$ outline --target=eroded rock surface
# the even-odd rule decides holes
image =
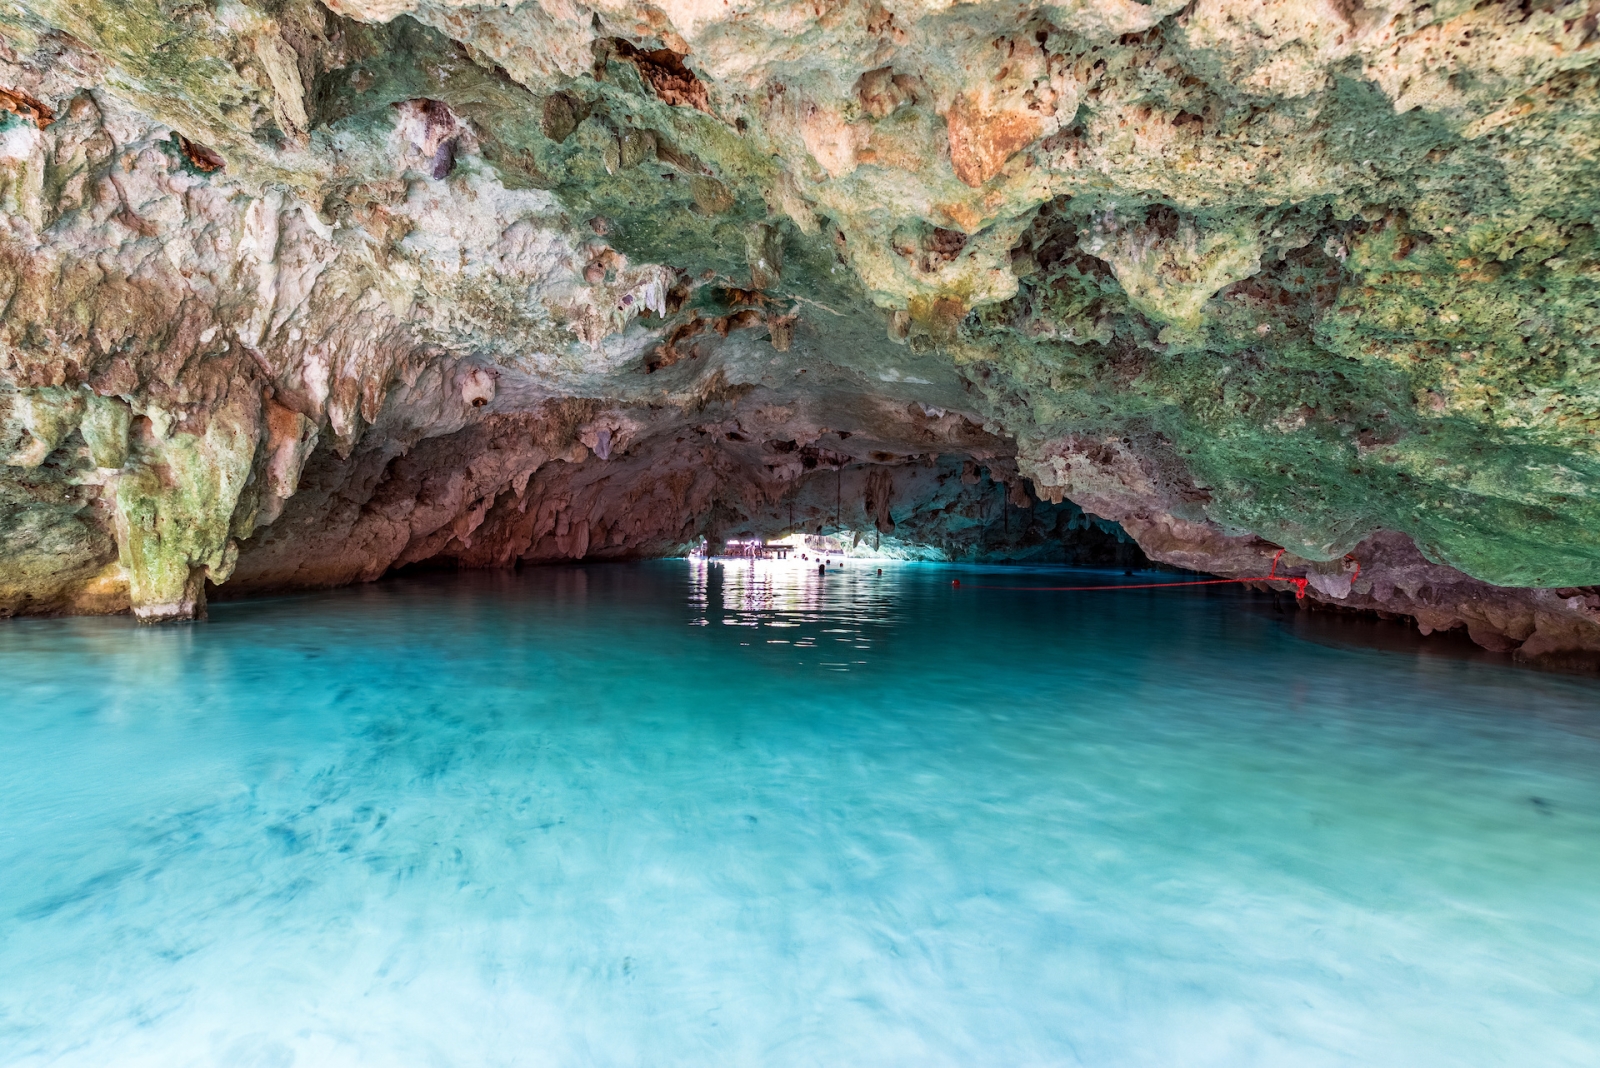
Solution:
[[[1061,3],[558,3],[553,0],[21,0],[0,15],[0,611],[195,616],[212,593],[356,582],[428,560],[472,566],[669,553],[702,536],[873,529],[966,556],[1090,542],[1113,520],[1154,559],[1228,576],[1262,575],[1274,557],[1320,602],[1410,616],[1428,631],[1463,626],[1485,647],[1578,664],[1600,650],[1600,238],[1596,237],[1600,14],[1582,3],[1344,3],[1277,0]]]

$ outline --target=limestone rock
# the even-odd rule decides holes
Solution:
[[[1445,5],[1268,0],[1053,3],[632,4],[441,0],[19,0],[0,19],[0,611],[196,616],[210,594],[365,580],[425,559],[476,565],[669,552],[705,534],[842,526],[971,554],[1120,528],[1155,558],[1233,577],[1257,574],[1278,554],[1317,602],[1413,616],[1427,630],[1463,626],[1483,646],[1572,663],[1600,649],[1600,286],[1600,39],[1585,3]]]

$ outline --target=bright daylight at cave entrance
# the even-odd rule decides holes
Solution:
[[[1595,1068],[1600,1040],[1600,0],[199,0],[2,0],[0,20],[0,1068],[708,1068],[1336,1068]]]

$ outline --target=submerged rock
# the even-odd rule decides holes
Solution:
[[[1528,657],[1580,662],[1600,649],[1600,360],[1597,34],[1586,6],[1250,3],[844,3],[804,9],[757,0],[673,12],[615,0],[573,6],[440,0],[22,0],[0,16],[0,611],[196,616],[211,593],[363,581],[411,563],[472,565],[659,554],[728,530],[874,530],[956,555],[1025,553],[1082,540],[1086,514],[1134,539],[1150,558],[1225,576],[1259,575],[1276,552],[1316,602],[1407,616]]]

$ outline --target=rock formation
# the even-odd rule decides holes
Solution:
[[[1600,4],[1257,0],[937,3],[932,0],[695,0],[663,5],[603,0],[14,0],[0,19],[0,612],[133,612],[147,620],[193,617],[212,593],[337,584],[432,560],[474,566],[671,553],[701,535],[878,527],[971,555],[1100,518],[1118,523],[1151,558],[1225,576],[1261,574],[1276,552],[1319,602],[1403,615],[1530,658],[1582,662],[1600,650],[1600,85]]]

